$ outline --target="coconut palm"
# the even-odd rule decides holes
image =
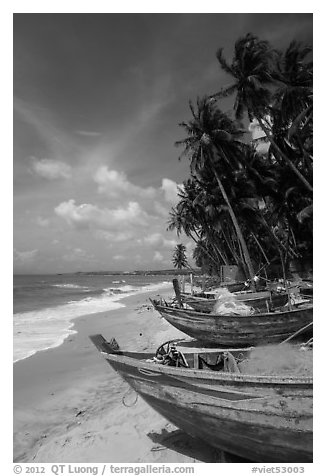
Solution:
[[[232,76],[235,81],[233,84],[223,89],[218,93],[211,97],[216,99],[236,93],[235,103],[234,106],[236,118],[241,119],[246,109],[250,121],[256,118],[261,128],[270,142],[273,146],[274,154],[278,157],[282,158],[310,192],[312,192],[312,186],[274,139],[272,132],[272,124],[270,119],[272,96],[270,86],[275,84],[275,64],[278,56],[276,51],[271,48],[268,42],[260,40],[255,36],[250,33],[241,38],[235,43],[234,56],[230,65],[223,56],[223,48],[218,49],[216,55],[222,69]]]
[[[302,45],[293,41],[285,51],[279,53],[276,63],[276,68],[273,75],[277,83],[277,87],[273,95],[273,105],[272,109],[273,123],[272,132],[275,141],[291,160],[298,170],[312,183],[312,123],[313,117],[312,110],[313,88],[313,78],[312,63],[308,58],[311,52],[311,47]]]
[[[193,254],[193,258],[195,261],[197,267],[201,268],[203,273],[211,275],[219,276],[220,272],[220,266],[215,266],[215,264],[204,251],[206,249],[210,250],[210,244],[207,240],[203,240],[198,243],[194,249]]]
[[[176,146],[183,146],[184,150],[181,156],[186,155],[190,160],[190,165],[191,173],[199,175],[205,170],[210,172],[214,177],[225,202],[242,249],[245,264],[249,273],[249,277],[253,278],[254,274],[254,269],[244,237],[224,186],[220,177],[221,170],[226,170],[233,171],[239,168],[241,161],[243,145],[239,140],[245,131],[238,124],[231,120],[228,116],[218,109],[214,103],[209,99],[205,97],[197,102],[197,111],[191,102],[190,105],[192,119],[188,122],[182,122],[180,125],[187,131],[187,138],[176,142]]]
[[[185,245],[181,244],[177,244],[175,248],[173,253],[172,260],[174,267],[180,270],[184,268],[185,268],[189,267],[187,258],[186,253],[186,249]]]
[[[312,62],[307,61],[307,57],[313,49],[309,46],[304,46],[294,40],[284,52],[279,52],[276,63],[276,68],[272,75],[277,82],[277,88],[273,96],[274,102],[273,106],[277,108],[280,112],[281,119],[284,124],[290,127],[294,119],[305,110],[312,106],[313,82]]]
[[[223,248],[218,239],[211,237],[211,230],[209,222],[209,215],[205,213],[207,201],[207,195],[204,190],[200,187],[198,181],[193,178],[183,182],[183,190],[179,192],[180,199],[179,203],[171,210],[168,225],[168,231],[176,230],[179,237],[183,232],[196,243],[199,247],[203,247],[203,251],[216,266],[220,266],[220,260],[223,264],[227,264],[227,259],[223,251]],[[203,233],[210,243],[210,249],[203,244],[202,239]]]
[[[313,111],[312,105],[310,105],[300,112],[293,120],[287,132],[286,140],[290,143],[292,148],[299,156],[303,162],[303,166],[307,169],[308,173],[312,177],[313,148]]]

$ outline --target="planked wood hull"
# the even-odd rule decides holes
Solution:
[[[248,288],[244,281],[237,281],[235,282],[220,282],[217,286],[221,288],[224,288],[233,293],[233,292],[237,292],[246,291]],[[211,291],[204,291],[208,293]]]
[[[156,300],[152,301],[155,308],[169,323],[181,331],[203,343],[229,347],[257,345],[263,345],[269,343],[277,343],[281,342],[306,325],[312,322],[313,318],[313,305],[289,311],[255,314],[248,316],[233,316],[217,315],[163,305]]]
[[[227,289],[231,292],[243,291],[246,287],[245,283],[243,282],[234,282],[236,283],[222,284],[221,285],[221,286],[226,288]]]
[[[270,307],[275,307],[273,308],[284,306],[288,301],[288,296],[285,294],[273,294],[271,298],[270,291],[262,291],[264,292],[257,293],[237,294],[235,296],[237,300],[242,302],[249,306],[253,307],[260,310],[267,310],[266,300],[269,303]],[[215,298],[204,297],[182,293],[181,295],[183,302],[191,306],[194,310],[204,312],[211,312],[216,302]]]
[[[200,438],[212,446],[256,462],[285,463],[303,463],[312,461],[312,377],[268,377],[256,376],[171,367],[147,362],[144,354],[118,352],[113,354],[102,351],[109,363],[149,405],[171,422],[192,436]]]

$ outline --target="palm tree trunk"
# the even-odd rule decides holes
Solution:
[[[215,243],[216,240],[212,240],[212,228],[213,228],[205,217],[204,213],[202,219],[199,219],[199,221],[206,237],[212,249],[215,254],[220,256],[224,264],[228,264],[225,257],[223,251],[222,253],[221,247],[219,243]]]
[[[269,234],[275,243],[280,254],[281,251],[279,250],[283,249],[285,253],[286,250],[286,248],[285,246],[280,239],[276,236],[274,231],[272,229],[268,224],[263,216],[261,214],[261,218],[264,225]],[[298,255],[290,246],[288,252],[292,254],[290,255],[293,257],[298,257]]]
[[[222,229],[222,234],[227,245],[235,263],[236,263],[238,266],[241,261],[241,259],[237,254],[234,248],[232,240],[226,233],[226,231]],[[243,267],[243,262],[242,265]]]
[[[229,264],[226,258],[222,252],[220,248],[214,241],[214,237],[212,237],[212,234],[210,230],[208,229],[206,229],[206,236],[209,243],[215,253],[220,256],[221,259],[224,265],[228,265]]]
[[[301,138],[298,135],[296,138],[298,142],[299,148],[303,156],[304,162],[310,174],[312,175],[313,169],[312,164],[312,160],[310,155],[304,148]]]
[[[245,263],[247,267],[249,273],[249,277],[252,279],[255,275],[254,270],[252,263],[246,243],[239,225],[227,195],[215,169],[214,164],[212,164],[213,166],[214,175],[218,183],[220,190],[225,201],[228,207],[229,213],[238,237],[240,242],[244,257]]]
[[[269,265],[270,263],[269,259],[267,257],[263,248],[255,234],[252,231],[252,235],[260,250],[267,264]]]
[[[279,147],[275,142],[269,130],[265,125],[260,117],[258,115],[256,116],[261,129],[263,130],[267,137],[270,142],[276,150],[278,152],[288,165],[298,177],[309,191],[312,192],[313,188],[310,184],[306,179],[287,156]]]

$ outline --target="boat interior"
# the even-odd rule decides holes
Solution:
[[[198,349],[198,351],[187,352],[185,342],[176,340],[168,341],[159,346],[155,353],[145,352],[122,351],[114,338],[109,342],[101,335],[94,335],[89,338],[102,354],[106,355],[113,354],[131,358],[140,361],[153,363],[159,365],[163,365],[196,370],[205,370],[237,373],[241,373],[242,364],[246,362],[250,358],[250,354],[255,347],[232,349]],[[313,338],[310,338],[308,341],[300,344],[300,348],[306,350],[311,350],[313,345]],[[298,343],[295,347],[299,347]]]
[[[212,349],[195,352],[187,352],[184,344],[180,341],[180,347],[177,340],[168,341],[159,346],[155,353],[145,352],[122,351],[114,338],[109,342],[101,335],[94,335],[89,338],[102,354],[114,354],[132,358],[137,360],[151,362],[164,365],[196,369],[203,369],[216,371],[220,370],[224,370],[226,359],[230,362],[236,363],[240,362],[249,357],[252,347],[243,349]]]
[[[289,305],[288,303],[283,306],[277,307],[273,307],[266,299],[266,308],[254,307],[250,305],[251,309],[251,314],[262,314],[280,312],[286,312],[291,310],[302,309],[313,306],[313,299],[309,297],[304,297],[303,299],[297,302],[293,302]],[[180,306],[176,298],[174,298],[168,302],[163,298],[150,300],[154,306],[162,306],[172,308],[180,308]],[[195,311],[191,306],[191,303],[182,303],[181,309],[184,309],[190,311]],[[216,315],[213,312],[209,313],[201,310],[196,310],[196,313]],[[234,315],[237,316],[237,314]]]

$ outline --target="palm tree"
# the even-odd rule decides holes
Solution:
[[[250,33],[244,37],[239,39],[235,44],[234,57],[229,65],[223,55],[223,48],[218,49],[216,56],[223,70],[232,76],[236,80],[233,84],[223,89],[218,93],[211,97],[215,99],[236,93],[234,108],[236,119],[242,119],[245,109],[251,122],[255,117],[261,128],[272,145],[276,155],[281,157],[302,182],[309,191],[312,192],[312,186],[281,148],[274,139],[273,135],[271,131],[272,127],[269,120],[271,109],[272,94],[269,86],[274,85],[276,80],[275,69],[276,60],[278,56],[276,51],[272,50],[268,42],[260,40],[255,36]],[[280,74],[277,79],[281,80]]]
[[[243,145],[238,139],[243,136],[244,130],[216,107],[210,99],[205,97],[201,100],[197,100],[197,112],[191,102],[190,107],[193,118],[188,123],[184,122],[180,124],[186,131],[188,135],[185,139],[176,142],[177,146],[183,146],[184,150],[181,156],[186,154],[190,159],[190,165],[191,173],[200,175],[203,170],[208,170],[214,176],[226,205],[242,249],[245,264],[249,273],[250,278],[254,277],[254,269],[244,237],[224,186],[219,175],[219,171],[226,170],[234,170],[238,168],[241,161]]]
[[[185,245],[181,244],[177,244],[174,250],[172,260],[174,267],[180,270],[184,268],[189,267],[187,258],[186,253],[186,249]]]
[[[209,258],[208,254],[203,251],[210,248],[210,244],[207,240],[203,240],[198,242],[193,252],[193,258],[197,266],[197,267],[201,268],[203,273],[211,275],[219,275],[220,271],[220,266],[215,266],[215,263]]]
[[[206,190],[201,187],[199,181],[193,177],[183,182],[183,190],[179,191],[180,200],[178,204],[171,210],[168,225],[168,231],[176,230],[178,236],[180,236],[183,230],[187,237],[191,238],[198,246],[203,248],[203,251],[216,266],[220,266],[220,261],[227,265],[227,259],[223,251],[223,248],[219,240],[211,236],[211,227],[209,223],[209,216],[206,212],[207,196]],[[202,237],[203,233],[207,237],[210,247],[205,246]]]
[[[311,52],[311,47],[307,46],[303,46],[299,43],[293,41],[284,52],[279,52],[273,77],[275,78],[277,87],[273,95],[273,104],[271,108],[273,119],[272,133],[275,141],[307,179],[312,183],[312,123],[313,117],[312,110],[313,106],[312,102],[313,98],[313,79],[312,62],[309,62],[307,57]]]
[[[306,61],[308,55],[311,53],[312,49],[310,46],[304,46],[294,40],[289,46],[284,53],[279,52],[276,64],[276,68],[272,75],[277,82],[277,89],[273,95],[275,103],[274,105],[280,112],[282,122],[289,127],[290,127],[294,119],[306,109],[312,106],[313,82],[313,78],[312,63]]]

